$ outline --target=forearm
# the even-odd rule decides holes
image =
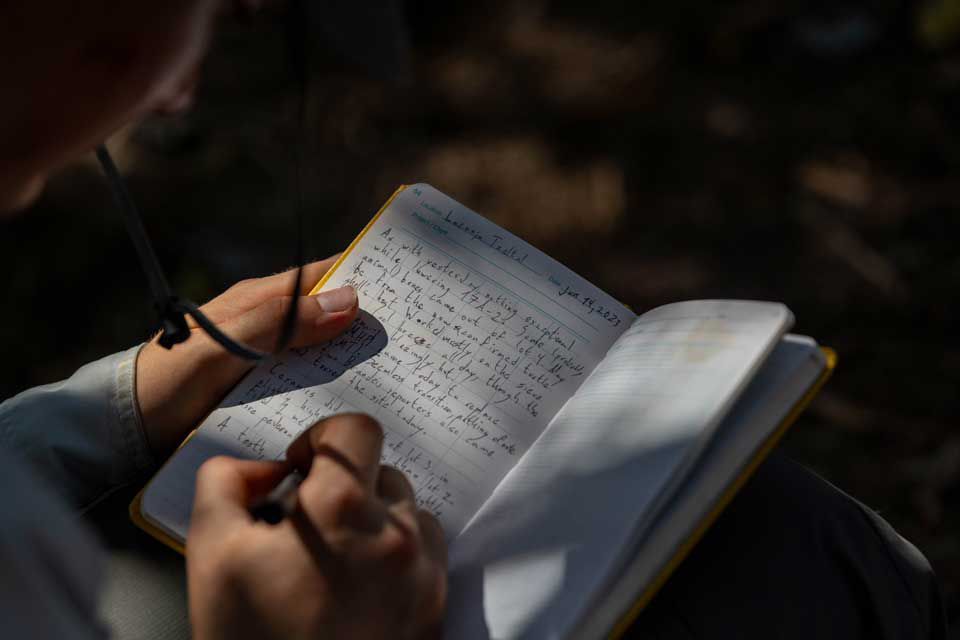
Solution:
[[[189,340],[167,351],[153,342],[91,363],[63,382],[30,389],[0,404],[0,446],[31,464],[76,507],[86,507],[113,488],[144,479],[168,455],[253,365],[228,354],[204,333],[195,329]],[[205,314],[227,334],[261,352],[272,349],[290,301],[290,273],[241,282],[203,307]],[[309,290],[335,261],[336,256],[305,266],[292,347],[320,344],[337,336],[352,323],[359,309],[356,294],[349,286],[309,297]]]

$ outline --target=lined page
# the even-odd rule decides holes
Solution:
[[[414,486],[419,504],[437,515],[450,538],[458,533],[636,317],[627,309],[544,254],[427,185],[414,185],[399,192],[324,286],[324,290],[352,284],[357,289],[362,314],[348,332],[325,347],[295,350],[261,365],[242,381],[147,488],[142,506],[145,516],[179,538],[185,537],[197,467],[212,454],[223,453],[259,459],[280,459],[292,439],[319,419],[335,413],[358,411],[373,415],[385,429],[383,462],[404,470]]]
[[[720,422],[791,321],[790,312],[781,304],[731,301],[701,301],[665,305],[636,319],[569,403],[560,412],[522,462],[515,467],[459,538],[452,542],[448,636],[462,638],[562,637],[619,559],[677,487]]]

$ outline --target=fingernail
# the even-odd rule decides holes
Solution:
[[[330,313],[344,311],[351,309],[357,302],[357,295],[355,290],[350,286],[345,286],[320,293],[314,296],[317,302],[323,311]]]

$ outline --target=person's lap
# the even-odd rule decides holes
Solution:
[[[946,634],[944,614],[934,575],[926,559],[879,516],[800,465],[776,454],[762,465],[638,619],[627,638],[704,638],[711,637],[891,639],[896,638],[942,638]]]
[[[946,632],[941,602],[933,574],[924,557],[876,514],[796,463],[776,454],[761,466],[628,632],[627,638],[704,638],[708,637],[807,638],[943,638]],[[118,639],[146,638],[168,640],[190,637],[183,558],[134,527],[127,516],[127,506],[133,494],[129,491],[117,493],[89,513],[109,552],[108,581],[100,609]]]
[[[106,549],[107,565],[105,590],[101,598],[100,612],[116,640],[185,640],[191,637],[187,612],[186,577],[183,556],[163,545],[133,525],[128,514],[128,507],[137,490],[119,490],[99,504],[87,516],[100,534],[101,541]]]

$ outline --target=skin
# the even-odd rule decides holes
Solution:
[[[194,634],[203,638],[387,638],[406,639],[438,637],[446,592],[443,534],[435,519],[416,507],[410,484],[400,471],[379,464],[383,436],[380,426],[369,416],[346,414],[325,419],[297,439],[288,450],[288,464],[213,458],[199,472],[187,548],[189,591]],[[293,464],[307,474],[299,489],[300,510],[275,527],[252,521],[245,506],[282,478]],[[284,615],[251,616],[249,611],[284,611]]]
[[[137,362],[137,389],[143,427],[156,458],[165,459],[221,398],[254,364],[229,354],[188,318],[192,337],[168,350],[158,345],[155,339],[143,347]],[[289,304],[293,273],[288,272],[267,277],[242,281],[201,307],[210,320],[235,339],[254,348],[269,351],[276,344],[277,334]],[[338,256],[305,265],[292,347],[315,345],[334,338],[351,324],[358,310],[356,303],[348,310],[333,313],[325,312],[306,294],[333,264]]]
[[[409,483],[399,470],[379,465],[383,431],[368,415],[341,415],[316,423],[290,447],[286,462],[257,462],[218,457],[201,466],[187,547],[190,618],[196,638],[425,638],[438,636],[446,593],[445,546],[438,522],[416,507]],[[50,173],[93,148],[118,129],[155,111],[172,111],[189,104],[195,79],[217,17],[225,11],[218,0],[170,0],[160,3],[143,0],[12,0],[0,3],[0,73],[13,98],[0,101],[0,215],[14,215],[35,200]],[[194,326],[191,338],[167,351],[152,341],[141,350],[136,367],[136,394],[148,442],[157,459],[162,461],[251,365],[228,354]],[[273,345],[290,296],[291,273],[240,282],[202,307],[208,316],[230,336],[264,351]],[[332,266],[335,257],[306,266],[293,343],[300,346],[319,343],[340,334],[356,317],[357,301],[335,312],[306,296],[309,288]],[[246,507],[276,484],[295,465],[307,476],[298,493],[300,508],[292,518],[274,527],[251,521]]]
[[[161,3],[91,0],[77,3],[66,0],[13,0],[0,4],[0,74],[13,99],[0,100],[0,138],[5,146],[0,155],[0,210],[10,212],[26,207],[41,191],[48,174],[86,152],[121,127],[157,110],[168,110],[184,104],[209,41],[217,15],[222,11],[220,0],[173,0]]]

